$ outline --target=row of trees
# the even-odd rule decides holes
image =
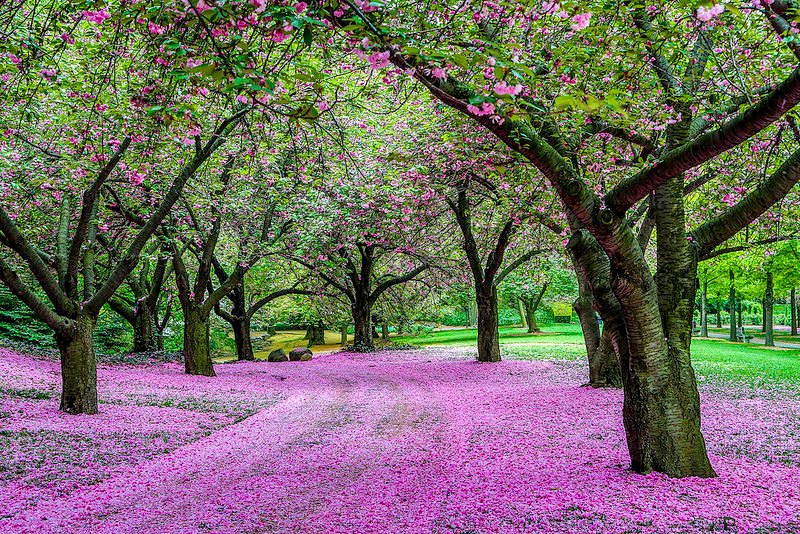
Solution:
[[[210,315],[215,309],[235,330],[242,358],[250,358],[248,325],[255,311],[284,294],[302,293],[342,303],[325,312],[340,323],[343,306],[355,325],[355,349],[372,350],[372,309],[402,292],[405,283],[436,289],[454,282],[471,285],[477,313],[479,362],[498,362],[498,288],[514,279],[534,258],[566,256],[574,267],[579,295],[575,306],[584,332],[592,384],[624,387],[623,417],[633,469],[677,476],[714,476],[700,429],[700,402],[689,353],[700,266],[728,254],[788,241],[798,214],[792,189],[800,177],[799,133],[791,113],[800,98],[799,50],[790,36],[796,7],[792,2],[750,3],[698,15],[697,4],[682,0],[667,7],[586,3],[523,5],[511,1],[428,4],[407,0],[385,8],[368,2],[334,1],[288,4],[273,2],[97,3],[86,9],[54,2],[17,2],[8,7],[0,68],[2,111],[0,218],[0,278],[55,334],[62,360],[62,409],[76,414],[97,412],[96,375],[92,330],[106,304],[132,321],[141,347],[152,346],[174,305],[164,294],[165,283],[172,278],[184,322],[186,372],[213,376],[208,339]],[[280,273],[273,281],[248,285],[248,274],[264,264]],[[545,283],[519,294],[534,310]]]

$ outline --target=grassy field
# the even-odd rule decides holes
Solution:
[[[692,345],[693,365],[700,375],[715,374],[752,381],[763,379],[800,382],[800,350],[768,348],[751,344],[731,343],[727,341],[714,339],[695,339]],[[529,359],[585,359],[585,350],[579,324],[545,326],[541,334],[527,334],[523,328],[501,328],[500,332],[503,357]],[[475,345],[477,336],[476,329],[454,329],[433,332],[423,336],[400,336],[393,338],[395,343],[405,343],[422,346],[462,347]]]

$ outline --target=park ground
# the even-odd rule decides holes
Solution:
[[[395,342],[420,346],[418,350],[387,350],[369,355],[329,351],[308,362],[242,362],[217,365],[218,378],[185,376],[179,363],[99,366],[100,415],[70,416],[58,412],[58,362],[45,355],[31,356],[3,350],[0,360],[0,532],[251,532],[586,532],[800,532],[800,350],[771,349],[716,340],[695,340],[693,352],[703,403],[703,429],[718,478],[672,480],[657,474],[643,476],[629,472],[621,416],[621,392],[581,387],[587,373],[579,328],[566,324],[533,336],[516,329],[502,330],[504,362],[480,365],[474,361],[474,330],[449,330],[418,337],[395,338]]]

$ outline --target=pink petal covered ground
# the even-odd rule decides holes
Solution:
[[[640,476],[629,472],[620,417],[621,393],[579,387],[586,369],[576,362],[508,361],[487,366],[473,362],[469,351],[451,349],[378,353],[373,355],[333,354],[303,363],[240,363],[217,366],[217,379],[183,376],[178,365],[100,368],[101,415],[73,417],[57,414],[57,397],[38,399],[57,390],[57,363],[2,351],[0,359],[0,532],[581,532],[702,532],[728,529],[735,532],[800,532],[800,403],[796,389],[755,390],[744,384],[710,382],[704,389],[704,427],[719,479],[671,480],[659,475]]]

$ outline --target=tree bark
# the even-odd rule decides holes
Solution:
[[[521,319],[521,326],[524,328],[529,328],[528,314],[527,310],[527,306],[523,298],[517,298],[519,312]],[[527,332],[531,333],[530,328]]]
[[[251,325],[250,318],[245,315],[242,317],[235,317],[231,324],[233,330],[236,348],[237,359],[241,361],[254,361],[255,359],[252,343],[251,332]]]
[[[60,353],[62,377],[62,389],[60,405],[60,410],[72,414],[98,414],[97,387],[97,376],[93,336],[96,318],[80,313],[75,320],[75,327],[71,336],[56,334],[55,338]]]
[[[357,352],[371,352],[375,350],[374,340],[372,335],[371,308],[370,303],[364,300],[357,300],[351,308],[354,324],[354,335],[353,350]]]
[[[501,360],[499,342],[499,332],[498,299],[496,287],[492,285],[480,287],[476,293],[476,301],[478,313],[477,323],[478,329],[477,333],[478,337],[477,345],[479,362],[497,362]]]
[[[384,342],[389,340],[389,333],[388,324],[384,323],[381,323],[381,338]]]
[[[536,319],[536,311],[537,307],[531,302],[525,304],[525,315],[527,326],[527,333],[538,333],[542,331],[538,326]]]
[[[681,297],[684,301],[676,304],[671,316],[663,318],[655,285],[648,266],[641,255],[628,258],[624,270],[612,272],[609,260],[594,238],[584,231],[577,231],[568,244],[591,286],[596,303],[620,360],[624,389],[623,420],[633,469],[640,473],[661,472],[673,477],[692,476],[716,476],[709,462],[700,428],[699,396],[689,357],[690,328],[685,322],[692,320],[680,308],[694,301],[695,274],[688,279],[690,283]],[[634,251],[639,248],[630,232],[619,244],[620,251]],[[684,329],[684,336],[676,335],[674,339],[665,339],[665,326]]]
[[[792,287],[790,294],[790,305],[791,327],[791,331],[790,335],[795,336],[798,334],[798,325],[797,306],[796,289]]]
[[[622,388],[622,379],[618,357],[611,339],[610,332],[606,329],[601,333],[597,316],[594,306],[592,288],[584,272],[580,267],[578,258],[573,255],[573,262],[578,282],[579,296],[573,304],[573,308],[579,320],[583,334],[589,368],[589,380],[587,384],[593,388],[610,387]]]
[[[742,310],[743,304],[743,300],[740,295],[737,299],[737,314],[738,318],[737,325],[740,328],[744,327],[743,326],[743,317]]]
[[[736,329],[736,301],[735,280],[735,276],[732,270],[729,273],[730,284],[729,293],[729,298],[728,302],[730,322],[729,329],[729,341],[733,342],[737,342]]]
[[[761,332],[764,333],[766,332],[767,314],[767,308],[766,299],[762,299],[761,304],[762,302],[762,315],[761,328]]]
[[[719,329],[723,328],[722,327],[722,323],[721,308],[719,304],[719,299],[717,299],[717,303],[715,307],[716,309],[716,327]]]
[[[134,334],[134,339],[133,352],[152,352],[158,350],[158,343],[156,337],[156,318],[154,312],[146,302],[139,302],[137,306],[134,310],[134,322],[133,326]]]
[[[184,349],[185,371],[189,375],[216,376],[211,358],[210,341],[210,327],[209,314],[195,308],[184,312]]]
[[[310,326],[309,335],[309,339],[307,347],[310,348],[316,345],[325,345],[325,328],[324,323],[320,322]]]
[[[773,319],[774,315],[773,311],[774,301],[773,273],[769,271],[766,274],[766,287],[764,300],[765,320],[765,346],[775,346],[774,341]]]
[[[701,313],[700,336],[703,337],[708,337],[708,303],[707,299],[708,285],[708,281],[709,280],[705,279],[702,284],[701,303]]]
[[[343,324],[340,329],[340,337],[341,335],[340,344],[343,345],[347,345],[348,341],[348,326],[345,324]]]

